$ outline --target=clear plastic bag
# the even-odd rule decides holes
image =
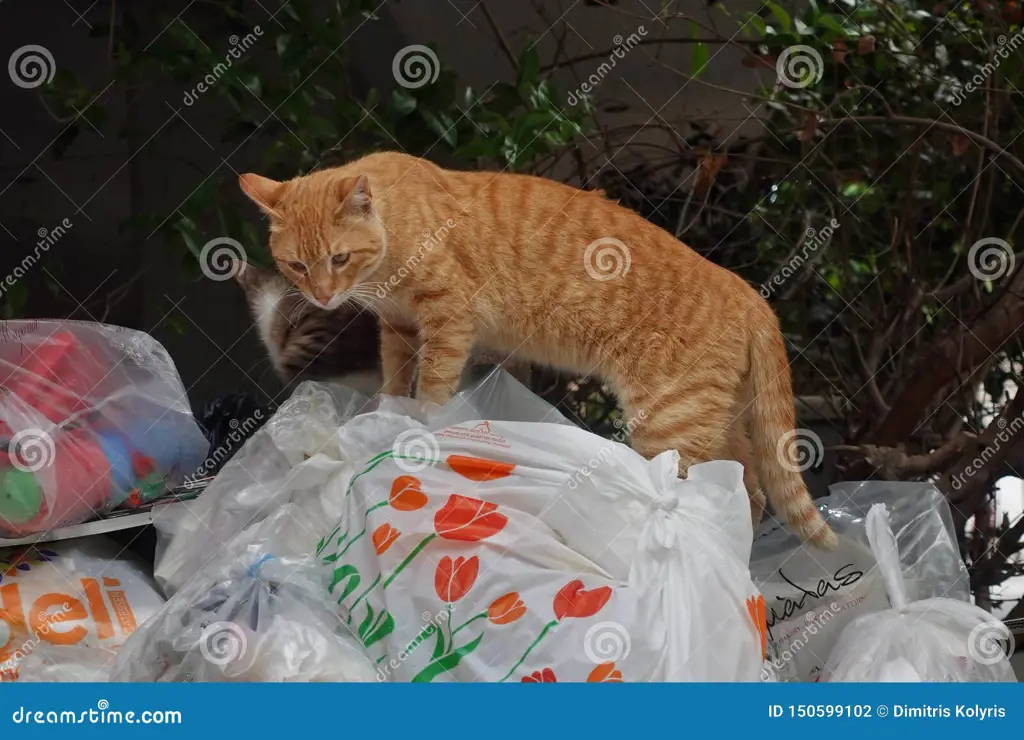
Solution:
[[[888,508],[899,545],[899,560],[910,601],[942,596],[968,603],[970,599],[968,576],[956,544],[948,505],[942,493],[929,483],[871,482],[833,484],[830,495],[817,500],[818,507],[840,540],[834,553],[809,549],[779,523],[762,523],[755,535],[750,566],[753,577],[767,601],[768,658],[772,672],[782,681],[818,681],[824,664],[844,627],[859,615],[889,609],[889,599],[867,537],[866,518],[872,505],[883,502]]]
[[[318,514],[293,505],[284,505],[259,523],[244,531],[216,553],[215,558],[176,593],[159,613],[144,624],[121,648],[111,674],[111,681],[184,682],[305,682],[322,681],[369,682],[378,680],[374,665],[368,661],[326,597],[325,571],[313,556],[299,552]]]
[[[162,494],[167,486],[178,485],[203,462],[209,446],[191,413],[183,385],[165,349],[146,333],[101,324],[69,321],[3,321],[0,330],[0,434],[5,452],[0,452],[0,536],[21,537],[80,522],[115,506],[142,502]]]
[[[890,527],[884,504],[874,504],[868,513],[866,527],[871,549],[877,559],[879,572],[892,606],[888,609],[860,616],[846,626],[827,661],[822,680],[829,682],[1011,682],[1016,680],[1008,659],[998,643],[1010,641],[1009,628],[995,617],[972,604],[938,596],[911,602],[901,564],[897,539]]]

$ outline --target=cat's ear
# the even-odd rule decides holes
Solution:
[[[372,196],[369,181],[366,175],[361,175],[357,177],[344,180],[340,183],[339,189],[340,211],[351,214],[360,215],[368,215],[372,209]]]
[[[244,193],[264,211],[270,215],[278,215],[275,209],[285,188],[285,184],[280,182],[251,173],[239,175],[239,184]]]

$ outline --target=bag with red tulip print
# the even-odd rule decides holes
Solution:
[[[339,429],[339,447],[348,459],[360,459],[346,475],[341,520],[318,542],[317,553],[332,572],[329,589],[346,625],[358,636],[383,681],[591,682],[652,681],[759,681],[765,645],[764,602],[751,580],[747,565],[752,537],[749,508],[738,463],[718,462],[693,466],[687,480],[677,479],[678,454],[669,451],[649,462],[628,447],[565,424],[486,420],[458,421],[465,413],[452,414],[459,397],[438,412],[411,412],[408,400],[384,399],[376,411],[354,417]]]

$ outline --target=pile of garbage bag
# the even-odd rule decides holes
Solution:
[[[232,455],[214,460],[216,476],[197,499],[163,506],[152,518],[159,540],[153,569],[98,537],[0,551],[0,680],[510,682],[745,681],[1014,681],[999,641],[1005,625],[973,605],[943,496],[929,484],[854,483],[837,485],[818,505],[840,539],[836,552],[816,551],[773,522],[753,530],[740,464],[723,460],[696,465],[680,480],[674,450],[647,461],[627,446],[581,430],[507,374],[495,370],[441,407],[393,397],[368,398],[341,385],[304,382],[274,414],[236,436],[225,427]],[[69,371],[59,358],[95,343],[77,338],[53,359],[65,388],[30,414],[24,394],[8,394],[0,405],[0,418],[13,432],[48,418],[52,435],[103,436],[112,409],[147,408],[140,398],[177,419],[157,435],[177,451],[153,469],[166,478],[188,462],[210,464],[206,449],[196,441],[175,371],[152,346],[131,361],[134,375],[123,394],[107,388],[99,402],[71,381],[91,365]],[[26,526],[5,508],[0,526]],[[109,479],[107,498],[120,489]]]

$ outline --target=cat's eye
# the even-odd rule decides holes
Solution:
[[[289,267],[289,268],[299,273],[304,274],[307,272],[307,267],[303,262],[297,261],[290,261],[286,263]]]
[[[331,257],[331,263],[333,267],[341,267],[348,263],[350,257],[350,253],[345,252],[343,253],[336,254]]]

